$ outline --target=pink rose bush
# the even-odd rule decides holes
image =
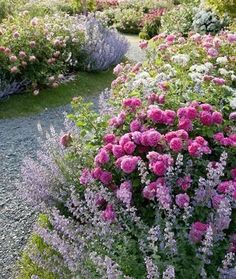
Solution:
[[[216,36],[195,34],[189,34],[188,38],[184,38],[181,34],[166,34],[162,33],[155,36],[148,42],[143,42],[140,46],[146,50],[148,60],[134,70],[131,66],[123,66],[123,70],[120,69],[117,79],[112,84],[114,93],[116,91],[118,98],[124,91],[126,95],[122,95],[123,98],[138,91],[142,94],[149,96],[153,93],[163,94],[170,107],[177,108],[182,102],[186,102],[190,100],[196,100],[202,102],[208,102],[221,110],[233,112],[236,108],[235,87],[236,74],[235,69],[235,54],[234,50],[236,45],[234,38],[235,34],[230,32],[225,31]],[[210,116],[204,112],[203,121],[211,121]],[[122,90],[125,86],[126,90]]]
[[[50,169],[42,168],[43,176],[29,174],[28,168],[38,170],[31,161],[24,169],[23,188],[29,201],[36,203],[49,217],[49,227],[36,225],[33,231],[50,247],[56,250],[55,257],[48,257],[37,251],[29,251],[30,259],[61,278],[79,276],[86,278],[217,278],[230,271],[235,265],[236,243],[235,239],[236,223],[235,217],[236,197],[236,136],[234,112],[227,99],[233,96],[234,81],[228,76],[222,81],[213,82],[214,78],[223,78],[219,70],[219,62],[230,71],[234,70],[232,59],[232,48],[234,43],[229,33],[223,33],[216,37],[193,34],[185,40],[178,34],[160,34],[149,43],[155,46],[166,45],[157,52],[153,46],[154,58],[149,57],[148,63],[132,65],[122,63],[113,70],[118,76],[112,85],[110,100],[102,99],[101,115],[89,110],[90,106],[81,102],[80,98],[74,98],[73,105],[76,111],[70,117],[80,129],[68,131],[57,141],[57,148],[53,158],[44,156],[44,164],[49,161]],[[193,61],[202,66],[196,72],[201,76],[200,91],[195,95],[194,88],[200,84],[193,80],[189,74],[195,67],[190,70]],[[218,56],[210,54],[206,51],[212,47],[217,48]],[[190,48],[195,51],[193,57],[191,52],[185,53]],[[65,178],[63,183],[61,177]]]

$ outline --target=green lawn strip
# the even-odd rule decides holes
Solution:
[[[7,118],[13,118],[23,116],[27,116],[31,114],[39,113],[46,109],[63,105],[70,103],[72,98],[75,96],[95,96],[99,92],[108,87],[110,87],[111,82],[115,78],[111,70],[107,71],[98,73],[87,73],[83,72],[79,73],[74,81],[66,83],[61,85],[57,88],[53,89],[45,89],[40,92],[39,95],[35,96],[30,92],[22,94],[12,96],[6,101],[0,103],[0,119]]]

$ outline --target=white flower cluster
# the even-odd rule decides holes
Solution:
[[[183,66],[186,66],[190,60],[190,56],[186,54],[178,54],[173,56],[172,56],[171,60],[174,62]]]

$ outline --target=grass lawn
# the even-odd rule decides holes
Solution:
[[[10,118],[22,116],[26,116],[31,114],[38,113],[48,108],[68,104],[74,96],[83,96],[94,95],[106,88],[109,87],[114,77],[111,69],[109,71],[97,73],[86,73],[82,72],[78,74],[77,78],[73,81],[62,85],[55,89],[47,89],[43,90],[35,97],[31,92],[18,95],[12,96],[6,101],[2,102],[0,100],[0,119],[5,118]]]

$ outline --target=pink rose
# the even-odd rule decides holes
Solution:
[[[172,139],[171,140],[169,144],[170,148],[170,149],[177,153],[181,151],[183,147],[183,144],[181,139],[177,137],[176,137]]]
[[[154,163],[153,168],[152,168],[154,173],[159,176],[163,176],[166,172],[167,168],[164,162],[162,161],[158,161]]]
[[[189,204],[190,200],[189,196],[185,193],[184,194],[180,194],[176,195],[176,199],[175,200],[177,205],[181,208],[187,207]]]
[[[132,141],[128,141],[130,142],[125,143],[123,147],[124,151],[128,154],[130,155],[134,153],[136,146]]]
[[[139,158],[135,156],[124,156],[120,158],[122,159],[121,162],[121,166],[120,166],[123,171],[128,174],[132,173],[136,168],[137,166],[137,164],[139,160]]]
[[[70,134],[64,134],[60,139],[60,144],[65,147],[67,147],[71,144],[72,140],[72,138]]]
[[[109,156],[108,152],[104,149],[103,148],[99,151],[98,155],[96,155],[95,159],[95,163],[99,165],[101,165],[105,164],[109,162]]]
[[[132,132],[139,131],[140,130],[142,125],[140,121],[136,119],[134,120],[130,123],[130,131]]]
[[[189,236],[191,241],[195,243],[199,242],[201,241],[209,226],[208,224],[205,224],[198,221],[198,222],[193,223],[190,230]]]
[[[116,216],[116,214],[114,210],[112,205],[111,204],[107,204],[106,208],[102,213],[102,219],[105,221],[109,222],[113,222],[115,220]]]
[[[125,155],[125,153],[121,145],[113,145],[112,150],[113,155],[117,158],[119,158]]]
[[[207,126],[211,126],[213,121],[212,116],[212,114],[206,111],[202,111],[200,114],[200,120],[202,124]]]
[[[153,182],[151,183],[144,187],[144,188],[142,193],[144,198],[151,200],[153,200],[155,198],[156,194],[157,184],[156,182]]]
[[[216,111],[214,113],[213,111],[212,117],[213,123],[218,124],[222,124],[223,120],[223,117],[221,113]]]
[[[100,178],[99,178],[101,182],[105,185],[107,185],[111,183],[112,179],[112,175],[111,173],[107,171],[103,171],[100,176]]]

